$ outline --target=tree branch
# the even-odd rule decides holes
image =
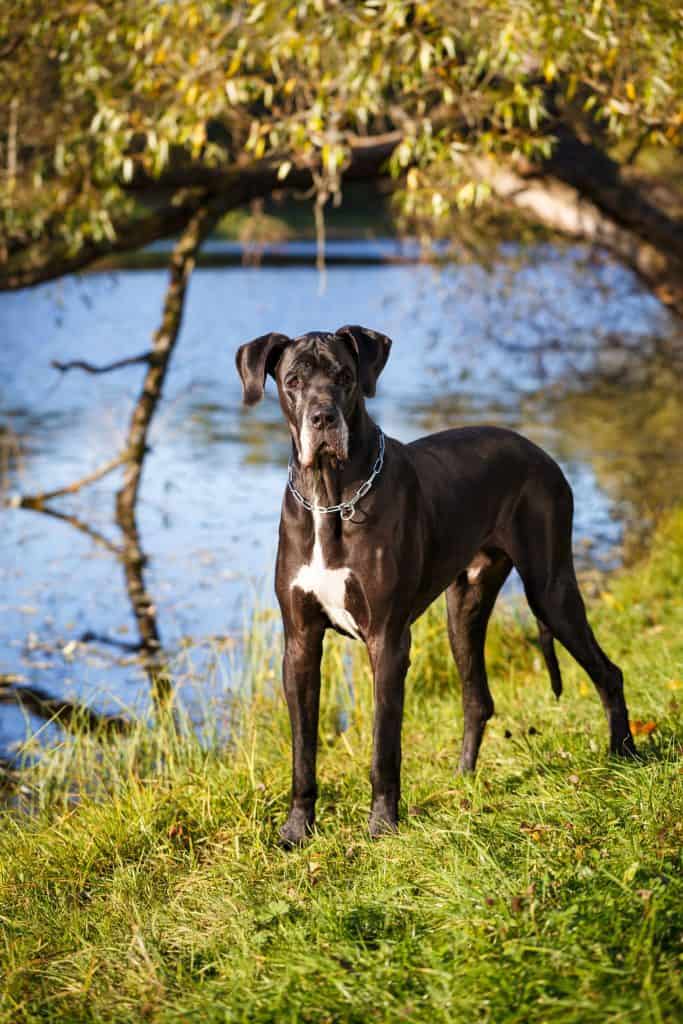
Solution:
[[[275,190],[286,191],[312,188],[314,168],[307,165],[294,166],[284,180],[279,178],[280,161],[264,160],[249,165],[215,168],[192,164],[169,170],[156,179],[139,172],[127,188],[131,191],[158,197],[160,192],[173,190],[173,197],[164,207],[134,222],[115,225],[115,236],[86,244],[74,255],[46,239],[17,249],[0,270],[0,291],[30,287],[86,268],[104,257],[141,248],[157,240],[174,236],[183,231],[198,211],[216,204],[222,214],[253,199],[268,196]],[[365,139],[356,137],[352,140],[351,159],[342,176],[344,180],[363,180],[377,178],[403,134],[397,131]],[[195,190],[190,196],[186,195],[188,187]]]
[[[83,360],[74,360],[66,362],[61,362],[57,360],[52,360],[51,364],[54,368],[63,373],[73,369],[80,369],[90,374],[103,374],[133,365],[137,365],[143,363],[149,363],[152,357],[151,351],[147,351],[137,356],[125,358],[99,367]]]
[[[173,236],[182,231],[190,219],[207,200],[206,192],[199,192],[178,202],[171,201],[161,209],[130,223],[116,225],[114,238],[104,238],[97,242],[90,242],[73,254],[65,246],[55,246],[54,241],[43,239],[17,250],[0,270],[0,291],[14,290],[43,283],[83,269],[106,256],[138,249],[157,240]]]
[[[473,173],[489,184],[496,197],[505,204],[516,207],[522,214],[564,236],[603,247],[632,269],[663,303],[683,317],[683,278],[676,254],[667,254],[642,239],[642,235],[623,228],[594,203],[586,199],[579,190],[551,177],[527,176],[506,165],[500,165],[491,159],[477,158],[470,161]]]
[[[84,727],[90,731],[102,729],[108,732],[124,733],[130,730],[132,723],[123,716],[98,713],[84,705],[55,697],[37,686],[23,684],[19,685],[4,683],[0,676],[0,703],[14,701],[45,720],[54,720],[64,727]]]
[[[6,506],[14,508],[28,508],[41,510],[45,503],[54,498],[78,492],[83,488],[101,479],[129,461],[130,457],[128,452],[124,451],[90,473],[69,484],[51,491],[40,492],[33,495],[16,495],[5,502]]]
[[[123,550],[100,532],[77,517],[44,505],[33,504],[21,506],[66,523],[85,535],[95,543],[120,559],[123,557]]]
[[[575,190],[585,199],[591,202],[618,226],[636,234],[643,241],[649,243],[661,252],[668,252],[679,261],[683,259],[683,223],[669,216],[649,201],[641,189],[624,180],[620,167],[605,151],[596,146],[581,140],[566,124],[562,124],[557,133],[557,142],[550,156],[544,163],[544,171]]]

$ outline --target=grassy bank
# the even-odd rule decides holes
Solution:
[[[6,813],[0,827],[1,1021],[316,1021],[665,1022],[683,1016],[683,881],[681,855],[683,836],[683,721],[683,512],[660,529],[648,561],[616,578],[591,603],[591,618],[604,647],[625,670],[627,694],[643,758],[637,766],[610,763],[606,755],[606,727],[593,688],[569,659],[564,657],[565,696],[556,704],[534,647],[531,626],[513,607],[495,615],[487,651],[497,712],[485,739],[479,774],[469,782],[453,776],[461,722],[455,673],[447,653],[442,608],[433,609],[416,628],[404,732],[404,808],[400,835],[372,844],[365,838],[372,692],[363,655],[353,654],[354,704],[349,701],[342,642],[329,644],[321,734],[319,831],[305,850],[284,854],[274,843],[288,801],[289,741],[284,705],[270,693],[278,653],[259,638],[253,699],[236,711],[235,747],[207,749],[160,726],[111,744],[83,737],[50,753],[26,780],[33,816]],[[340,733],[340,710],[346,709],[350,727]]]

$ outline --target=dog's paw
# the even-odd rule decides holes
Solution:
[[[290,850],[304,845],[311,835],[313,827],[313,821],[308,819],[303,812],[292,811],[287,820],[280,830],[279,835],[279,845],[284,849]]]
[[[621,740],[612,740],[610,747],[610,751],[611,755],[619,757],[626,760],[636,761],[640,760],[634,741],[630,734]]]
[[[368,830],[371,839],[378,839],[384,836],[395,834],[398,830],[398,818],[397,814],[390,814],[385,810],[377,811],[373,810],[370,815],[368,821]]]

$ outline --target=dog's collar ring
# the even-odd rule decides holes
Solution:
[[[370,476],[358,489],[351,499],[332,506],[324,506],[314,505],[297,490],[293,482],[294,467],[292,461],[289,462],[288,477],[288,488],[298,503],[308,511],[326,514],[339,513],[342,519],[347,521],[353,518],[357,504],[370,490],[376,478],[382,470],[385,452],[385,439],[382,431],[378,429],[379,447],[379,452]]]

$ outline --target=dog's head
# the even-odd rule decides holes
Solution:
[[[337,461],[345,461],[349,454],[349,427],[364,397],[374,396],[377,379],[387,361],[392,341],[383,334],[358,326],[344,326],[333,333],[311,332],[294,339],[275,333],[267,334],[241,346],[237,351],[236,364],[242,383],[245,403],[252,406],[262,398],[267,374],[273,376],[277,383],[281,406],[290,428],[302,467],[311,468],[319,456],[327,454]]]

